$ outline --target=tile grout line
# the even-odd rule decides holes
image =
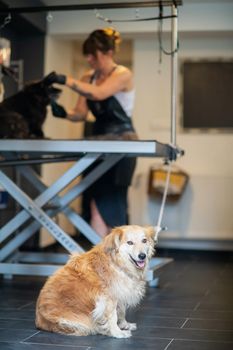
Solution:
[[[29,302],[25,304],[15,309],[20,310],[21,310],[28,306],[33,304],[33,302]]]
[[[26,341],[35,335],[41,332],[39,331],[36,332],[22,340],[21,341],[22,343]]]
[[[231,341],[225,341],[219,340],[221,341],[216,340],[212,341],[214,340],[199,339],[195,339],[179,338],[180,337],[172,339],[172,341],[174,340],[178,341],[176,340],[187,342],[185,341],[190,341],[198,343],[202,342],[209,343],[226,344],[233,344],[233,342]],[[163,350],[167,350],[167,346],[166,348]],[[165,339],[163,338],[157,338],[160,339]],[[170,345],[171,341],[170,343],[166,346]]]
[[[232,333],[232,330],[230,329],[222,329],[206,328],[196,328],[191,327],[183,329],[186,331],[187,330],[203,331],[216,332],[225,332],[226,334],[226,332],[230,333],[228,332]],[[180,329],[178,328],[173,328],[176,329]],[[165,327],[163,328],[167,328],[169,327]]]
[[[64,344],[57,344],[46,343],[28,342],[26,343],[22,341],[21,340],[20,344],[27,344],[36,345],[49,346],[64,347],[64,345]],[[88,348],[86,348],[86,345],[78,345],[78,349],[80,349],[84,348],[84,350],[89,350],[94,349],[94,347],[88,346]],[[77,345],[75,345],[65,344],[66,348],[67,347],[72,348],[76,348],[77,350]]]
[[[181,330],[187,322],[188,322],[189,318],[187,318],[184,322],[180,328]]]
[[[193,311],[197,311],[198,307],[200,306],[201,302],[198,302],[194,308]]]
[[[0,321],[3,320],[13,320],[18,321],[16,320],[30,321],[34,321],[34,318],[15,318],[9,317],[11,318],[7,317],[9,318],[5,317],[1,317],[0,315]]]
[[[174,340],[173,338],[165,348],[164,350],[167,350],[170,345],[173,341]]]

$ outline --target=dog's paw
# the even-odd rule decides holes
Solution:
[[[116,332],[115,332],[112,334],[110,335],[116,338],[128,338],[132,336],[131,331],[129,330],[120,330]]]
[[[137,328],[137,324],[135,323],[128,323],[128,327],[130,327],[128,329],[132,331],[136,330]]]
[[[126,321],[124,321],[120,323],[119,326],[121,330],[128,330],[133,331],[137,329],[137,327],[136,323],[130,323]]]

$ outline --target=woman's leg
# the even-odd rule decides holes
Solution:
[[[90,203],[91,218],[90,222],[91,226],[101,237],[105,237],[111,230],[111,228],[106,224],[97,207],[96,203],[94,199],[92,199]]]
[[[102,237],[106,236],[111,230],[111,228],[128,224],[127,201],[127,186],[116,186],[112,184],[106,184],[100,191],[96,191],[93,197],[90,202],[90,212],[91,214],[90,223],[93,229]]]

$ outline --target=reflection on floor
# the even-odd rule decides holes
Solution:
[[[15,277],[11,280],[0,279],[0,350],[35,350],[39,349],[48,350],[64,350],[68,349],[85,350],[132,350],[168,350],[233,350],[233,253],[223,253],[217,252],[213,253],[176,251],[160,251],[157,255],[174,257],[174,262],[169,264],[161,271],[159,288],[149,288],[144,301],[134,310],[130,311],[128,319],[138,323],[138,330],[134,332],[131,339],[115,339],[102,336],[78,337],[61,335],[38,331],[34,325],[34,318],[35,302],[39,291],[44,282],[43,278],[21,277]]]

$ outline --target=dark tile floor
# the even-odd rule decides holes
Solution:
[[[150,350],[233,350],[233,254],[190,252],[159,252],[159,255],[174,256],[174,262],[170,264],[160,272],[160,288],[148,288],[147,295],[139,307],[129,313],[128,321],[136,321],[138,325],[138,330],[134,332],[131,339],[115,339],[102,336],[79,337],[59,335],[35,330],[34,319],[35,302],[39,291],[44,282],[43,278],[15,277],[11,280],[0,279],[0,350],[7,350],[51,350],[55,349],[64,350],[73,348],[83,350],[129,350],[133,349]]]

